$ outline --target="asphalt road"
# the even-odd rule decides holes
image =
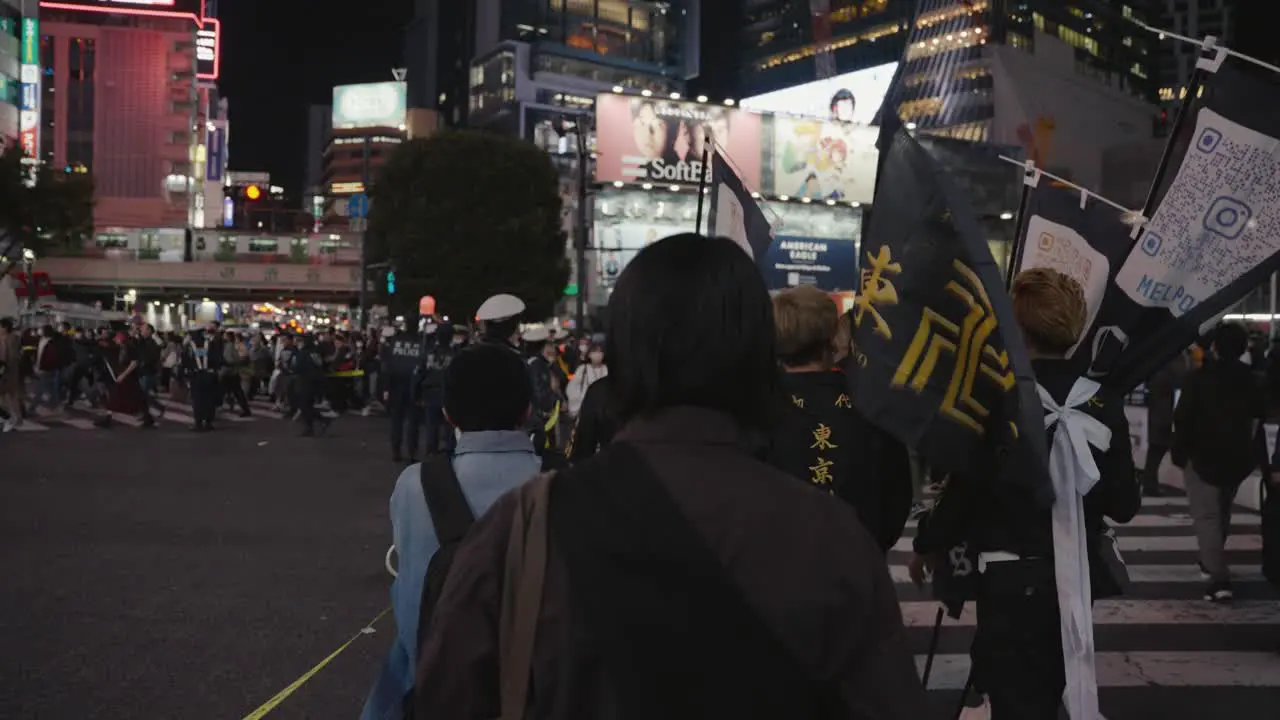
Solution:
[[[127,427],[104,432],[11,433],[0,438],[0,719],[235,719],[244,717],[341,645],[390,603],[383,557],[390,541],[386,502],[399,469],[388,461],[380,420],[351,418],[335,423],[330,436],[313,441],[296,436],[298,426],[281,421],[229,425],[213,435],[197,435],[170,425],[150,433]],[[389,615],[272,713],[271,718],[355,718],[393,630]]]
[[[341,418],[325,438],[300,439],[297,426],[261,413],[251,421],[227,422],[213,435],[195,435],[170,417],[152,432],[124,426],[105,431],[51,421],[48,431],[0,434],[0,720],[240,720],[346,642],[388,605],[389,578],[382,563],[390,538],[386,504],[399,469],[388,460],[383,418]],[[1185,499],[1174,493],[1148,502],[1138,519],[1119,533],[1136,584],[1129,598],[1099,604],[1096,615],[1103,709],[1111,720],[1272,720],[1280,704],[1280,602],[1259,575],[1258,516],[1242,510],[1235,517],[1229,555],[1238,578],[1236,607],[1218,608],[1202,601]],[[389,614],[270,714],[270,719],[354,720],[395,627]],[[938,720],[951,717],[966,676],[972,618],[945,625],[931,684]],[[906,581],[906,544],[889,555],[914,651],[922,662],[931,634],[935,605]]]

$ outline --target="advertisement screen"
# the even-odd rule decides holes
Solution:
[[[782,113],[865,124],[871,123],[890,87],[898,63],[889,63],[760,95],[742,100],[740,104],[742,108],[759,112]]]
[[[406,82],[386,82],[339,86],[334,87],[332,109],[332,128],[337,129],[351,129],[373,127],[402,127],[406,121]]]
[[[210,18],[204,20],[201,28],[197,30],[196,45],[196,55],[197,75],[198,79],[207,80],[217,80],[220,72],[220,22],[216,19]]]
[[[830,239],[787,236],[779,235],[771,245],[761,266],[768,288],[774,290],[803,285],[811,285],[828,292],[856,290],[858,281],[856,247],[854,241],[846,239]]]
[[[613,182],[697,185],[704,170],[701,158],[707,135],[725,151],[746,186],[756,188],[760,186],[762,117],[730,108],[653,98],[606,94],[597,98],[597,182]]]
[[[47,2],[40,2],[41,6],[72,9],[79,6],[89,11],[110,12],[117,11],[124,13],[157,13],[157,12],[190,14],[197,18],[203,17],[204,7],[204,0],[51,0]]]
[[[769,165],[765,170],[764,191],[773,195],[848,202],[869,203],[873,200],[878,153],[875,145],[878,133],[877,127],[835,120],[813,119],[775,115],[765,117],[765,140]]]

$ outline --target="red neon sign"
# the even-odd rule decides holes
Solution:
[[[193,6],[191,10],[185,12],[177,9],[179,0],[95,0],[81,0],[81,2],[40,2],[40,8],[119,15],[128,15],[185,19],[190,19],[198,25],[203,21],[205,0],[182,0],[182,6]]]

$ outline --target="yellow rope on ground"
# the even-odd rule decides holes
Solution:
[[[363,635],[371,634],[376,623],[392,609],[388,607],[380,612],[377,616],[357,633],[336,650],[317,664],[254,711],[245,716],[243,720],[260,720],[277,707]]]

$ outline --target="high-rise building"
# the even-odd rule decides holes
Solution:
[[[17,146],[19,141],[20,117],[23,101],[23,85],[21,76],[23,24],[23,0],[0,0],[0,150]]]
[[[205,223],[205,174],[212,107],[218,103],[211,85],[218,69],[218,22],[204,17],[205,4],[199,0],[176,0],[165,10],[107,7],[99,2],[41,7],[39,50],[41,71],[40,116],[40,159],[53,167],[92,174],[95,182],[95,226],[125,228],[202,227]],[[211,48],[204,39],[208,35],[213,41]]]
[[[329,145],[332,133],[332,106],[313,104],[308,107],[306,155],[304,159],[303,210],[320,218],[323,214],[325,191],[323,183],[324,169],[324,154]]]
[[[409,136],[406,82],[393,81],[339,86],[334,88],[328,136],[321,157],[320,185],[325,198],[325,209],[322,216],[331,221],[347,215],[351,196],[367,194],[366,183],[371,183],[394,149]]]
[[[1233,48],[1237,47],[1240,26],[1237,7],[1242,4],[1234,0],[1154,0],[1153,25],[1181,36],[1201,39],[1212,34],[1218,43]],[[1159,43],[1159,99],[1166,103],[1173,103],[1185,97],[1186,87],[1194,70],[1199,51],[1195,45],[1167,37]]]

